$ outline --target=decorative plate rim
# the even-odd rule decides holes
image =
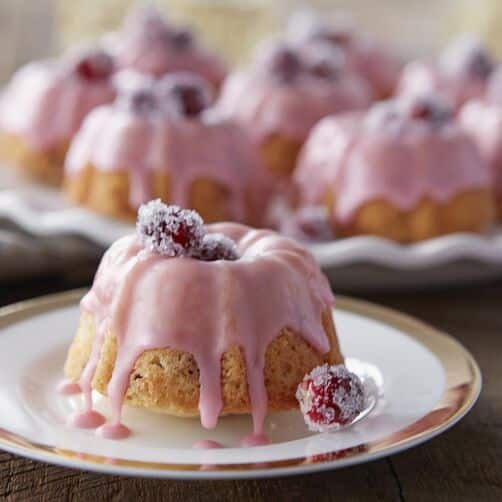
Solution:
[[[210,471],[201,470],[202,465],[168,464],[115,459],[111,463],[110,458],[61,449],[27,440],[22,436],[0,428],[0,448],[11,453],[63,466],[113,474],[121,474],[148,477],[188,479],[230,479],[271,477],[309,473],[348,466],[394,454],[427,441],[451,427],[469,412],[479,396],[482,384],[481,372],[472,355],[454,338],[412,317],[381,306],[339,295],[337,299],[337,309],[364,316],[396,328],[424,346],[438,358],[445,372],[445,389],[434,409],[413,424],[385,438],[346,449],[333,451],[317,456],[274,461],[263,464],[222,464]],[[76,304],[85,292],[84,288],[20,302],[0,309],[0,329],[43,313]]]
[[[432,266],[436,266],[463,259],[469,259],[492,265],[502,265],[502,226],[499,225],[482,235],[462,233],[443,236],[414,244],[404,245],[386,239],[373,236],[359,236],[339,239],[330,242],[306,244],[324,269],[360,263],[379,265],[401,270],[417,270]],[[18,189],[0,190],[0,216],[9,220],[27,232],[37,236],[53,236],[72,235],[81,237],[103,247],[107,247],[117,238],[133,230],[134,226],[129,222],[117,220],[94,213],[87,209],[70,205],[57,190],[38,186],[25,186]]]

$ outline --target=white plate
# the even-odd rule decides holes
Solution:
[[[371,376],[380,389],[380,397],[376,406],[367,417],[352,427],[335,433],[316,434],[308,432],[298,411],[270,415],[266,422],[266,431],[273,441],[270,445],[251,448],[239,447],[239,438],[251,428],[250,417],[223,417],[214,431],[205,431],[197,420],[167,417],[131,408],[125,408],[124,421],[133,431],[133,435],[125,441],[105,440],[88,431],[76,430],[66,425],[65,420],[71,411],[82,406],[81,396],[63,397],[54,390],[61,375],[66,350],[72,338],[78,318],[78,300],[83,292],[73,292],[15,305],[0,311],[0,448],[35,459],[72,467],[121,474],[175,478],[233,478],[278,476],[332,469],[367,461],[404,450],[431,438],[453,425],[472,407],[480,392],[481,378],[476,363],[464,348],[454,340],[415,320],[376,306],[339,297],[335,316],[343,352],[353,370]],[[199,439],[215,439],[227,447],[215,450],[196,450],[191,447]],[[107,399],[97,397],[99,410],[108,416]]]
[[[326,243],[308,245],[323,269],[338,290],[386,289],[408,287],[414,288],[435,285],[443,285],[502,276],[502,227],[496,227],[484,235],[468,234],[456,234],[433,239],[415,245],[401,245],[388,240],[370,236],[364,236],[341,239]],[[21,182],[6,169],[0,169],[0,199],[0,217],[8,219],[27,232],[40,237],[70,235],[82,237],[103,247],[107,247],[120,236],[133,231],[133,225],[108,218],[69,204],[57,190]]]

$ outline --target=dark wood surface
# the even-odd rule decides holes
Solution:
[[[49,501],[66,500],[94,500],[189,501],[210,500],[259,501],[330,500],[351,501],[370,500],[393,501],[502,501],[502,282],[489,285],[430,292],[391,294],[373,294],[366,299],[409,313],[457,337],[474,355],[481,367],[484,378],[484,388],[478,403],[468,416],[452,429],[428,443],[393,457],[338,471],[289,478],[249,481],[200,482],[148,480],[95,474],[43,464],[0,452],[0,500],[12,501],[33,500]],[[48,279],[20,284],[0,284],[0,305],[31,297],[84,285],[68,283],[60,279]]]

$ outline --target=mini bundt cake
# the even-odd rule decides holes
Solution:
[[[116,57],[119,67],[125,69],[130,69],[159,77],[167,73],[178,72],[188,72],[197,74],[209,82],[215,91],[219,88],[226,74],[226,68],[220,57],[204,48],[196,39],[192,32],[187,27],[179,27],[168,24],[152,6],[134,8],[127,17],[121,30],[106,37],[105,42]]]
[[[398,81],[401,66],[398,60],[389,50],[363,34],[357,32],[349,19],[340,17],[329,19],[321,19],[316,17],[307,19],[302,16],[296,23],[294,18],[289,28],[289,39],[300,48],[318,48],[318,50],[330,50],[343,53],[349,70],[364,78],[369,84],[376,99],[386,98],[392,95]]]
[[[318,365],[343,363],[332,318],[333,297],[328,283],[310,253],[293,241],[268,230],[256,230],[239,224],[225,223],[204,226],[197,213],[153,201],[140,208],[136,234],[121,238],[104,255],[91,290],[82,300],[80,323],[65,364],[65,375],[70,381],[78,382],[85,396],[85,410],[72,418],[72,424],[83,427],[94,427],[103,422],[92,410],[92,389],[109,396],[113,416],[105,434],[112,437],[122,435],[121,410],[124,404],[184,417],[200,415],[202,426],[213,428],[221,414],[252,414],[255,434],[261,432],[265,416],[268,412],[297,408],[295,393],[305,374]]]
[[[158,197],[168,202],[196,209],[209,222],[230,220],[256,224],[260,221],[266,205],[267,192],[266,171],[261,165],[257,151],[240,127],[232,121],[220,118],[207,107],[211,100],[211,90],[202,79],[192,74],[171,74],[157,81],[140,77],[133,79],[127,74],[127,88],[123,88],[114,103],[96,109],[87,118],[69,149],[65,167],[67,192],[71,200],[105,215],[134,220],[138,208],[141,204]]]
[[[436,63],[416,61],[408,64],[403,70],[398,86],[398,95],[422,95],[426,93],[433,93],[441,95],[457,111],[467,100],[480,97],[484,95],[488,80],[495,67],[495,61],[488,51],[478,40],[471,37],[462,37],[445,49]]]
[[[460,123],[476,142],[482,154],[491,167],[496,198],[498,219],[502,221],[502,68],[499,68],[490,78],[484,98],[470,100],[463,106],[459,114]]]
[[[414,242],[453,232],[480,232],[493,222],[494,214],[491,174],[474,143],[453,119],[453,112],[437,97],[426,96],[388,101],[374,105],[367,114],[350,114],[344,117],[324,119],[313,131],[301,155],[294,179],[298,188],[300,205],[318,205],[326,206],[333,229],[340,235],[374,234],[401,242]]]
[[[225,81],[220,98],[216,105],[221,113],[242,123],[259,148],[266,167],[275,174],[290,174],[295,166],[297,155],[313,125],[324,116],[349,110],[365,108],[372,100],[371,92],[366,82],[358,76],[347,71],[344,67],[343,57],[331,50],[318,50],[317,47],[300,51],[281,43],[266,47],[260,52],[250,69],[230,75]]]
[[[40,181],[52,184],[59,184],[63,175],[64,158],[69,144],[88,112],[97,106],[112,101],[115,95],[112,77],[114,66],[112,58],[101,50],[80,51],[62,59],[33,62],[17,71],[0,97],[0,158],[8,164],[19,168],[21,172],[29,175]]]

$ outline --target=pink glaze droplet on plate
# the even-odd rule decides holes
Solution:
[[[267,445],[271,443],[270,438],[264,433],[252,433],[245,436],[241,441],[241,447],[249,447],[262,446]]]
[[[194,442],[193,448],[196,449],[215,449],[224,448],[224,446],[220,443],[216,441],[210,440],[202,440],[195,443]]]
[[[93,410],[85,410],[87,411],[75,413],[69,417],[68,424],[77,428],[90,429],[94,429],[102,425],[105,421],[104,416],[97,412]]]
[[[124,439],[130,436],[131,432],[130,429],[121,423],[108,423],[110,424],[105,424],[100,427],[97,432],[99,435],[107,439],[112,439],[117,440]]]
[[[63,395],[73,395],[78,394],[82,392],[82,390],[79,384],[78,383],[65,380],[63,380],[58,384],[57,388],[57,392]]]

